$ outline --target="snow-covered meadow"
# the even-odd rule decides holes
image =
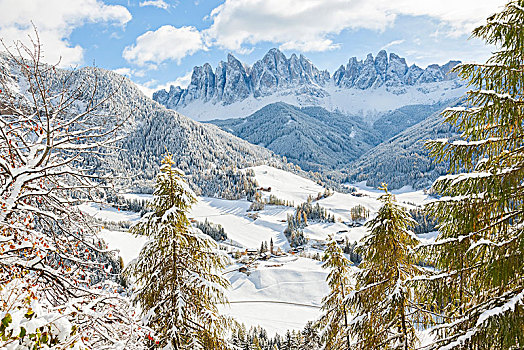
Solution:
[[[273,257],[266,261],[256,261],[250,264],[247,273],[237,271],[242,264],[234,263],[223,272],[232,285],[227,294],[231,304],[223,308],[223,312],[250,326],[261,325],[271,334],[287,329],[302,329],[307,321],[316,319],[320,314],[320,306],[322,298],[329,290],[325,281],[328,272],[321,268],[322,263],[316,260],[290,254],[282,257]],[[273,241],[275,250],[279,248],[284,252],[288,252],[291,248],[283,232],[287,225],[286,221],[287,215],[294,213],[294,207],[266,205],[255,220],[248,212],[251,202],[244,200],[228,200],[205,197],[200,197],[189,213],[190,218],[199,221],[207,220],[212,223],[222,225],[232,244],[226,249],[233,250],[258,249],[263,242]],[[376,199],[382,194],[379,190],[356,184],[358,195],[347,194],[335,192],[330,196],[316,201],[338,219],[335,223],[311,223],[303,230],[310,242],[323,241],[331,235],[338,239],[348,238],[349,241],[357,241],[365,235],[366,228],[347,225],[350,221],[350,208],[361,205],[370,210],[372,217],[380,207],[380,202]],[[271,194],[282,200],[290,201],[297,205],[306,201],[309,195],[315,198],[326,189],[312,181],[286,171],[263,165],[252,168],[260,186],[266,189],[271,188],[270,192],[261,192],[266,199]],[[146,241],[145,237],[136,237],[124,231],[116,231],[105,228],[99,233],[111,249],[117,249],[126,265],[138,255],[141,248]],[[115,223],[126,222],[133,224],[141,218],[139,214],[93,203],[80,206],[82,211],[101,220]],[[412,191],[409,187],[394,192],[398,201],[410,208],[424,203],[429,198],[421,191]],[[149,199],[151,195],[135,194],[123,194],[126,199]],[[318,251],[311,247],[305,250],[312,252]],[[432,238],[432,234],[424,238]]]

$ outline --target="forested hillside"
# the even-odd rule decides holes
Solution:
[[[311,170],[316,171],[328,169],[336,169],[346,165],[351,161],[356,159],[363,153],[381,141],[380,135],[369,126],[361,117],[344,115],[340,113],[330,112],[320,107],[305,107],[301,108],[284,103],[275,103],[266,106],[248,117],[239,119],[217,120],[210,122],[229,132],[254,144],[263,146],[282,156],[286,157],[290,162],[297,164],[305,170]]]
[[[429,156],[429,150],[424,146],[427,141],[440,138],[449,138],[457,135],[455,129],[449,124],[445,124],[443,118],[438,111],[423,121],[409,128],[365,153],[358,160],[351,164],[347,170],[348,175],[345,181],[354,182],[366,181],[368,186],[378,187],[383,182],[387,183],[391,189],[409,185],[416,189],[428,188],[437,177],[447,173],[449,167],[444,163],[437,163]]]
[[[69,88],[84,87],[83,94],[80,99],[87,102],[92,94],[94,103],[101,102],[100,113],[112,116],[114,122],[125,119],[119,131],[121,141],[116,144],[118,151],[98,159],[91,157],[90,161],[98,172],[110,172],[114,174],[115,182],[127,188],[132,187],[134,191],[151,191],[151,181],[155,176],[163,154],[167,151],[171,152],[178,167],[188,174],[190,183],[197,192],[212,196],[218,195],[235,198],[254,187],[251,180],[239,169],[262,163],[284,166],[283,162],[266,149],[251,144],[219,129],[212,125],[200,124],[174,111],[169,110],[145,96],[131,81],[111,71],[99,68],[86,67],[75,71],[56,69],[48,77],[52,89],[58,91],[64,88],[63,81],[67,82]],[[0,62],[2,69],[9,77],[10,83],[23,91],[26,85],[24,76],[5,55],[1,55]],[[77,102],[77,107],[80,112],[85,106]],[[93,91],[84,89],[88,86],[97,86]]]

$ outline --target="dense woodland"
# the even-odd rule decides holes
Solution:
[[[365,223],[367,234],[354,246],[329,240],[322,256],[330,292],[322,299],[322,316],[302,329],[271,337],[261,328],[247,329],[220,313],[220,305],[228,303],[224,293],[230,282],[221,274],[230,261],[214,240],[228,237],[222,228],[208,222],[192,224],[187,215],[199,192],[228,198],[259,197],[252,173],[237,170],[260,161],[291,168],[266,150],[233,137],[213,126],[197,124],[152,102],[115,75],[92,68],[70,71],[43,64],[37,35],[32,48],[17,44],[0,62],[0,343],[4,349],[235,349],[273,350],[324,349],[416,349],[503,350],[524,348],[524,97],[522,91],[524,84],[524,0],[510,0],[503,9],[473,31],[473,35],[498,48],[485,64],[464,63],[453,69],[471,88],[460,104],[444,110],[442,132],[435,133],[424,151],[420,138],[410,145],[403,143],[404,134],[389,145],[405,149],[399,171],[408,168],[419,186],[430,185],[426,172],[448,171],[431,184],[435,198],[423,211],[408,212],[383,185],[382,204],[376,215]],[[140,220],[129,232],[149,238],[137,258],[122,271],[121,259],[98,237],[99,225],[76,208],[84,201],[103,201],[111,188],[124,186],[152,190],[153,196]],[[304,244],[303,228],[310,222],[335,222],[335,217],[310,198],[288,217],[287,239],[294,245]],[[420,153],[434,157],[436,164],[418,164],[422,176],[412,172]],[[413,230],[425,231],[438,230],[436,241],[423,243]],[[379,169],[371,181],[398,181]],[[143,210],[143,203],[122,201],[124,205]],[[355,208],[355,220],[365,220],[366,212]],[[114,174],[117,168],[127,169],[126,174]],[[116,147],[121,149],[113,156],[110,151]],[[169,154],[172,147],[181,152]],[[128,134],[141,136],[121,138]]]

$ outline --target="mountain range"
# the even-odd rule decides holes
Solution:
[[[249,66],[229,54],[226,62],[220,62],[215,70],[208,63],[194,68],[190,85],[185,89],[172,86],[169,92],[162,90],[155,93],[152,98],[168,107],[182,112],[194,119],[211,123],[253,144],[267,148],[307,171],[316,171],[350,182],[366,180],[371,186],[386,181],[394,188],[410,185],[416,188],[427,187],[438,176],[445,172],[444,165],[435,165],[424,148],[425,141],[443,133],[453,135],[451,128],[441,125],[440,110],[456,103],[467,89],[452,70],[460,62],[452,60],[443,65],[432,64],[423,69],[413,64],[408,66],[405,59],[394,53],[387,54],[383,49],[374,57],[370,53],[363,61],[353,57],[333,73],[318,69],[305,56],[293,54],[288,58],[277,49],[271,49],[262,59]]]
[[[355,183],[365,181],[367,186],[378,187],[382,183],[387,183],[389,188],[397,189],[407,185],[416,189],[429,188],[437,177],[448,174],[449,166],[447,162],[437,163],[430,157],[429,152],[425,145],[427,141],[445,138],[453,139],[458,137],[456,129],[448,123],[444,123],[444,119],[439,110],[420,122],[413,125],[364,153],[342,171],[348,175],[343,182]],[[450,104],[449,108],[463,104],[462,98]]]
[[[245,118],[221,120],[215,120],[210,122],[231,133],[252,143],[269,149],[306,170],[318,171],[328,169],[335,169],[346,166],[353,160],[357,159],[360,155],[381,142],[380,135],[358,116],[349,116],[334,112],[330,112],[320,107],[298,107],[281,102],[266,106]]]
[[[450,61],[443,65],[432,64],[423,69],[413,64],[408,66],[405,59],[394,53],[387,54],[383,49],[374,57],[370,53],[363,61],[353,57],[331,74],[326,70],[319,70],[306,56],[293,54],[288,59],[279,49],[271,49],[262,59],[249,66],[241,62],[231,54],[214,69],[208,63],[193,68],[190,85],[185,89],[172,85],[168,91],[162,90],[153,93],[153,99],[169,108],[183,113],[196,120],[227,119],[247,116],[266,105],[275,102],[284,102],[297,106],[320,106],[332,111],[338,111],[346,114],[375,115],[412,104],[432,104],[455,98],[463,94],[464,86],[451,71],[460,61]]]

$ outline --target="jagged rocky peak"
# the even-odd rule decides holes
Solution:
[[[199,98],[205,101],[209,101],[213,97],[215,93],[215,75],[211,66],[207,63],[201,66],[194,67],[191,79],[191,83],[188,87],[188,95],[192,96],[193,99],[197,99]]]
[[[248,97],[251,92],[251,83],[244,65],[235,57],[231,54],[228,54],[227,59],[227,63],[220,62],[217,71],[217,97],[226,104],[230,104],[238,100],[242,100]]]
[[[451,72],[452,68],[461,62],[451,61],[442,66],[430,65],[425,70],[415,65],[408,66],[405,59],[394,53],[388,53],[382,49],[374,58],[371,53],[362,61],[354,57],[350,58],[347,64],[339,67],[332,75],[326,70],[320,71],[306,56],[293,54],[288,59],[279,49],[273,48],[266,53],[263,58],[255,62],[251,67],[241,62],[231,54],[227,54],[227,62],[221,61],[215,70],[207,63],[202,66],[194,67],[190,84],[186,89],[171,87],[169,92],[162,90],[154,93],[153,99],[169,108],[183,107],[196,100],[227,105],[252,97],[259,98],[275,94],[292,94],[303,96],[305,101],[330,95],[326,89],[327,84],[332,84],[337,87],[349,89],[353,88],[365,90],[370,88],[407,86],[456,79],[456,74]]]
[[[221,61],[214,72],[208,62],[202,66],[194,67],[190,83],[187,89],[180,90],[171,88],[169,92],[162,90],[154,93],[152,98],[170,108],[182,105],[186,105],[194,100],[200,100],[204,102],[213,101],[227,105],[251,96],[258,97],[270,95],[280,89],[287,89],[299,87],[312,91],[327,83],[330,79],[329,72],[320,70],[316,67],[303,55],[298,56],[294,54],[288,59],[280,50],[273,48],[267,52],[262,59],[254,63],[252,67],[248,67],[231,54],[227,55],[227,62]]]
[[[461,63],[461,61],[452,60],[442,66],[441,69],[445,76],[446,80],[450,80],[454,79],[458,77],[458,74],[454,72],[451,72],[452,69]]]
[[[337,87],[367,89],[373,87],[379,87],[383,85],[390,86],[413,85],[421,83],[427,83],[455,79],[457,74],[450,72],[453,67],[460,63],[460,61],[450,61],[442,66],[435,64],[428,66],[425,70],[415,65],[408,67],[405,59],[394,53],[387,54],[386,50],[381,50],[374,59],[372,54],[368,54],[364,61],[360,61],[355,57],[351,58],[346,66],[340,66],[333,76],[334,83]]]
[[[282,89],[291,88],[304,85],[324,85],[329,79],[329,73],[319,71],[307,58],[302,55],[298,58],[296,54],[292,54],[289,59],[278,49],[273,48],[260,60],[254,63],[250,73],[250,77],[253,85],[253,92],[255,97],[270,95],[277,89]]]

